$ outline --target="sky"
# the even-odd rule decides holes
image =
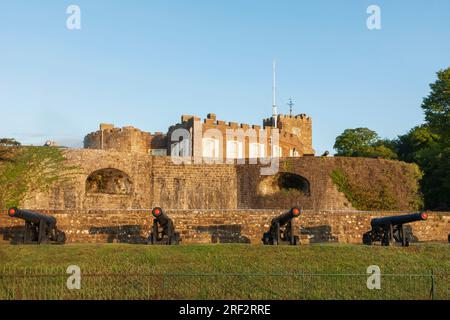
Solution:
[[[112,123],[119,127],[130,125],[149,132],[166,131],[169,126],[178,122],[182,114],[192,114],[204,117],[210,112],[216,113],[219,120],[262,125],[262,119],[270,116],[272,111],[272,60],[277,60],[277,100],[280,113],[288,113],[288,98],[295,100],[294,113],[306,113],[313,118],[313,145],[317,153],[332,149],[336,137],[347,128],[367,127],[377,132],[382,138],[394,138],[423,122],[422,100],[429,92],[429,84],[434,81],[438,70],[450,67],[450,0],[400,0],[392,1],[370,0],[307,0],[140,0],[44,0],[40,1],[0,0],[0,137],[13,137],[25,144],[41,145],[47,140],[55,140],[61,145],[80,147],[86,134],[98,129],[99,123]],[[69,30],[65,24],[70,15],[66,13],[68,5],[78,5],[81,10],[81,30]],[[375,4],[381,9],[381,30],[367,29],[368,6]]]

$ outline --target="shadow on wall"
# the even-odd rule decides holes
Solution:
[[[198,226],[195,230],[199,233],[207,233],[211,234],[211,243],[249,243],[251,242],[249,238],[242,235],[242,226],[236,224],[234,225],[226,225],[204,226]]]
[[[11,245],[12,244],[23,244],[24,234],[24,230],[26,229],[22,226],[16,226],[14,227],[4,227],[0,228],[0,234],[2,237],[3,241],[9,241]]]
[[[310,243],[315,243],[334,242],[338,242],[338,238],[332,235],[332,230],[331,226],[327,225],[322,225],[324,226],[306,227],[302,227],[301,230],[301,234],[305,234],[309,236],[310,240]]]
[[[120,226],[95,227],[89,228],[89,235],[107,235],[107,243],[120,243],[139,244],[143,244],[147,242],[147,238],[141,235],[142,227],[139,225],[124,225]]]

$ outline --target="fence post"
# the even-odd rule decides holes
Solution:
[[[435,270],[431,269],[431,290],[430,294],[431,300],[434,300],[435,298],[435,280],[434,271]]]
[[[164,271],[162,281],[162,299],[165,299],[166,295],[166,274]]]

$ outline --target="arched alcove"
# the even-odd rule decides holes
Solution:
[[[309,196],[310,194],[310,184],[308,180],[304,177],[303,176],[291,173],[280,173],[278,176],[278,185],[281,190],[292,190],[292,189],[300,191],[304,194]]]
[[[122,195],[128,195],[132,194],[133,188],[133,184],[131,178],[124,172],[120,170],[112,168],[107,168],[98,170],[90,174],[86,180],[86,194],[99,194]]]
[[[310,184],[308,180],[304,177],[300,175],[292,173],[285,173],[279,173],[275,175],[266,177],[259,183],[257,191],[259,195],[266,196],[273,195],[282,192],[296,191],[306,196],[310,196]]]

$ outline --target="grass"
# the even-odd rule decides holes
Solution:
[[[293,247],[284,246],[232,245],[153,246],[112,244],[84,244],[60,246],[0,246],[0,299],[167,299],[311,299],[425,299],[429,298],[450,299],[450,246],[446,244],[416,244],[408,248],[334,244],[327,244]],[[68,276],[64,270],[70,265],[78,265],[82,271],[82,290],[69,291],[64,287]],[[382,290],[368,290],[366,284],[367,278],[366,269],[371,265],[380,266],[382,274]],[[432,269],[436,276],[431,278]]]

